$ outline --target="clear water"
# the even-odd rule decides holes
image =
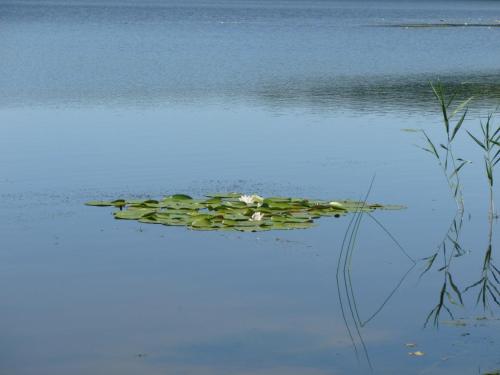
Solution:
[[[450,318],[443,311],[440,327],[423,326],[427,315],[438,301],[443,282],[442,261],[420,278],[426,263],[419,260],[434,253],[455,218],[455,207],[436,162],[414,145],[422,143],[418,135],[400,129],[424,128],[433,136],[441,135],[440,119],[427,82],[439,78],[450,87],[460,87],[461,96],[475,95],[467,128],[477,132],[478,119],[499,103],[500,28],[405,29],[384,26],[402,23],[446,22],[495,23],[500,17],[500,4],[492,1],[440,2],[242,1],[0,1],[0,230],[1,374],[365,374],[371,371],[378,374],[477,374],[500,367],[498,306],[490,299],[491,312],[475,306],[476,290],[464,294],[464,307],[450,305],[455,317],[464,319],[465,325],[445,324]],[[374,221],[364,217],[351,266],[352,289],[360,319],[350,314],[343,273],[336,277],[342,242],[350,218],[323,219],[311,230],[252,234],[200,232],[114,221],[109,210],[82,206],[86,200],[138,196],[157,196],[179,192],[200,196],[206,193],[228,191],[338,199],[363,197],[373,175],[377,174],[370,201],[407,205],[406,211],[380,212],[375,215],[418,263],[414,266]],[[488,242],[487,192],[480,154],[465,136],[456,144],[462,156],[475,162],[463,174],[466,210],[459,241],[467,254],[453,259],[449,270],[460,290],[479,279]],[[498,223],[493,222],[492,255],[496,258]],[[426,352],[422,357],[408,356],[408,351]]]

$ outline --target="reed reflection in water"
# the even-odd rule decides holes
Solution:
[[[371,213],[364,213],[361,207],[353,216],[349,223],[343,239],[337,263],[336,277],[338,297],[342,316],[347,331],[357,360],[360,361],[362,355],[371,370],[374,370],[367,346],[363,338],[362,329],[379,314],[389,302],[394,295],[417,264],[391,232]],[[396,247],[407,259],[410,265],[389,293],[382,302],[367,318],[363,318],[358,308],[357,301],[352,282],[352,260],[356,245],[357,239],[363,218],[365,214],[378,226],[382,234],[389,237]],[[365,203],[372,188],[374,179],[372,182],[364,200]]]
[[[343,320],[357,360],[365,362],[372,371],[373,367],[368,347],[363,337],[363,329],[381,313],[407,278],[418,265],[424,267],[418,279],[425,277],[434,271],[442,275],[442,282],[435,287],[438,292],[437,302],[427,315],[422,317],[426,328],[430,323],[437,329],[442,321],[455,325],[464,324],[461,318],[457,320],[457,310],[463,313],[464,308],[468,301],[464,296],[467,292],[471,293],[476,290],[476,294],[471,302],[494,318],[495,312],[495,306],[500,306],[500,271],[494,262],[493,239],[495,218],[489,217],[488,224],[487,246],[484,255],[479,279],[466,287],[459,286],[468,283],[456,281],[463,279],[464,275],[454,269],[453,265],[457,258],[465,257],[472,252],[462,245],[461,233],[464,227],[464,212],[459,210],[452,220],[441,241],[430,256],[417,260],[410,256],[405,249],[383,223],[370,213],[356,212],[349,223],[343,239],[337,262],[336,276],[338,297]],[[358,307],[357,299],[352,280],[353,256],[357,246],[357,241],[363,219],[368,219],[375,223],[380,230],[381,234],[389,237],[396,247],[408,260],[409,266],[380,305],[368,317],[364,318]]]

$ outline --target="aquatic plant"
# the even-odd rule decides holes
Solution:
[[[443,87],[439,82],[436,86],[431,83],[432,90],[440,105],[446,137],[446,141],[439,144],[439,149],[426,132],[422,131],[428,145],[424,150],[435,156],[446,177],[449,186],[457,203],[458,212],[443,240],[432,255],[423,259],[428,264],[422,274],[426,273],[432,268],[437,260],[442,258],[443,262],[437,270],[443,273],[443,282],[440,289],[438,302],[426,317],[425,326],[432,320],[435,326],[438,326],[441,313],[446,312],[453,320],[452,305],[463,306],[462,294],[478,286],[479,290],[476,303],[482,302],[484,310],[490,307],[490,297],[496,304],[500,305],[500,294],[499,290],[500,270],[493,264],[492,253],[492,222],[496,216],[495,212],[493,191],[494,183],[494,168],[500,160],[500,126],[493,127],[493,114],[489,114],[485,123],[480,122],[481,136],[477,136],[467,130],[468,135],[482,149],[489,192],[489,244],[484,257],[481,278],[461,291],[453,279],[451,271],[452,260],[466,253],[459,243],[459,237],[463,220],[463,198],[460,171],[469,161],[456,157],[454,151],[453,143],[462,126],[468,111],[467,106],[471,99],[465,100],[452,108],[456,95],[447,96]],[[450,120],[458,114],[459,118],[453,125]]]
[[[463,159],[456,156],[454,150],[453,143],[463,124],[467,114],[468,110],[467,106],[472,98],[466,100],[461,102],[453,107],[456,96],[456,92],[448,97],[442,84],[439,82],[436,84],[430,83],[433,93],[439,104],[445,132],[445,141],[438,143],[439,149],[436,145],[436,142],[433,142],[427,132],[422,130],[427,146],[421,148],[435,157],[445,177],[451,192],[457,204],[458,210],[463,211],[464,207],[463,195],[460,177],[460,171],[469,161]],[[458,120],[452,124],[452,119],[459,115]]]
[[[265,215],[260,212],[255,212],[255,214],[254,212],[250,218],[250,221],[259,221],[263,220],[264,216]]]
[[[354,201],[335,201],[313,200],[301,198],[277,197],[264,198],[257,195],[246,195],[238,193],[208,195],[206,199],[196,199],[184,194],[177,194],[165,197],[159,200],[127,200],[121,199],[110,201],[93,201],[85,203],[90,206],[111,206],[120,209],[113,214],[116,219],[129,220],[136,220],[142,223],[155,224],[160,224],[168,226],[183,226],[196,230],[233,230],[249,232],[272,230],[304,229],[312,227],[315,219],[326,216],[338,217],[353,212],[370,212],[376,209],[400,209],[402,206],[385,206]]]
[[[500,160],[500,125],[497,125],[496,129],[492,128],[492,122],[493,114],[489,114],[485,124],[481,121],[480,126],[482,134],[481,140],[468,131],[467,132],[474,142],[483,150],[484,154],[485,170],[489,188],[489,213],[491,219],[495,216],[493,189],[494,183],[494,168]]]
[[[255,195],[241,195],[238,199],[238,200],[247,204],[250,204],[257,203],[257,206],[263,205],[262,204],[264,200],[263,198],[259,196],[254,194]]]

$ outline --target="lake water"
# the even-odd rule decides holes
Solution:
[[[500,19],[500,3],[493,1],[418,2],[297,0],[153,1],[16,1],[0,0],[0,285],[0,373],[8,375],[249,374],[480,374],[500,368],[500,310],[489,294],[489,310],[476,303],[478,288],[463,294],[464,307],[445,301],[454,318],[442,308],[438,326],[424,324],[430,311],[438,304],[444,283],[456,301],[448,274],[460,291],[481,278],[485,252],[491,241],[493,262],[498,267],[498,220],[494,221],[489,242],[487,187],[480,150],[463,132],[457,140],[457,154],[474,162],[463,169],[465,214],[456,217],[456,207],[436,161],[414,145],[424,145],[418,133],[401,130],[423,128],[435,139],[442,135],[439,110],[428,84],[439,79],[450,89],[460,89],[460,98],[475,95],[464,127],[477,134],[480,119],[500,103],[500,27],[419,28],[387,27],[398,24],[454,22],[496,24]],[[404,211],[377,211],[374,215],[405,250],[415,265],[373,219],[363,218],[349,273],[344,272],[342,242],[351,217],[320,219],[314,229],[257,233],[205,232],[113,220],[110,209],[83,206],[86,200],[161,196],[180,192],[196,196],[225,191],[331,199],[361,198],[375,175],[370,201],[408,206]],[[434,266],[422,276],[428,256],[438,252]]]

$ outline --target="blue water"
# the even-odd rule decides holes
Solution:
[[[475,95],[465,128],[477,133],[479,120],[500,103],[500,28],[401,28],[388,26],[404,23],[464,22],[493,24],[500,20],[500,4],[492,1],[440,2],[242,1],[0,1],[0,233],[0,301],[0,374],[367,374],[419,374],[476,374],[500,368],[498,306],[492,301],[488,312],[475,305],[477,290],[464,294],[464,307],[450,305],[452,313],[466,325],[446,324],[451,318],[443,311],[438,329],[423,322],[437,302],[443,281],[442,260],[420,279],[426,263],[419,260],[432,254],[446,236],[457,210],[435,160],[414,145],[423,143],[418,134],[401,130],[423,128],[433,137],[442,135],[439,113],[427,81],[439,79],[463,97]],[[344,279],[336,277],[342,242],[350,218],[323,219],[311,230],[252,234],[200,232],[112,220],[111,210],[85,207],[85,200],[186,193],[196,196],[221,191],[336,199],[363,197],[374,174],[375,182],[370,201],[407,205],[407,210],[375,214],[417,263],[415,267],[377,224],[365,216],[351,266],[352,285],[361,321],[368,319],[388,299],[376,316],[358,330],[345,305]],[[479,279],[488,242],[487,188],[478,148],[462,134],[456,141],[460,156],[475,162],[463,171],[465,210],[459,241],[466,255],[454,258],[449,270],[461,290]],[[497,220],[493,224],[492,248],[498,249]],[[421,357],[407,355],[416,349],[426,353]]]
[[[410,2],[264,1],[176,2],[172,1],[130,2],[108,1],[99,2],[75,1],[1,2],[1,28],[2,64],[0,68],[1,104],[9,105],[74,103],[96,105],[114,103],[125,105],[157,105],[182,102],[198,105],[202,102],[244,103],[248,105],[282,105],[288,102],[317,106],[341,88],[348,92],[384,83],[409,84],[411,75],[418,84],[444,74],[465,82],[477,76],[498,74],[498,29],[395,29],[375,26],[403,23],[452,21],[496,23],[499,16],[496,2]],[[336,106],[328,100],[325,105]]]

